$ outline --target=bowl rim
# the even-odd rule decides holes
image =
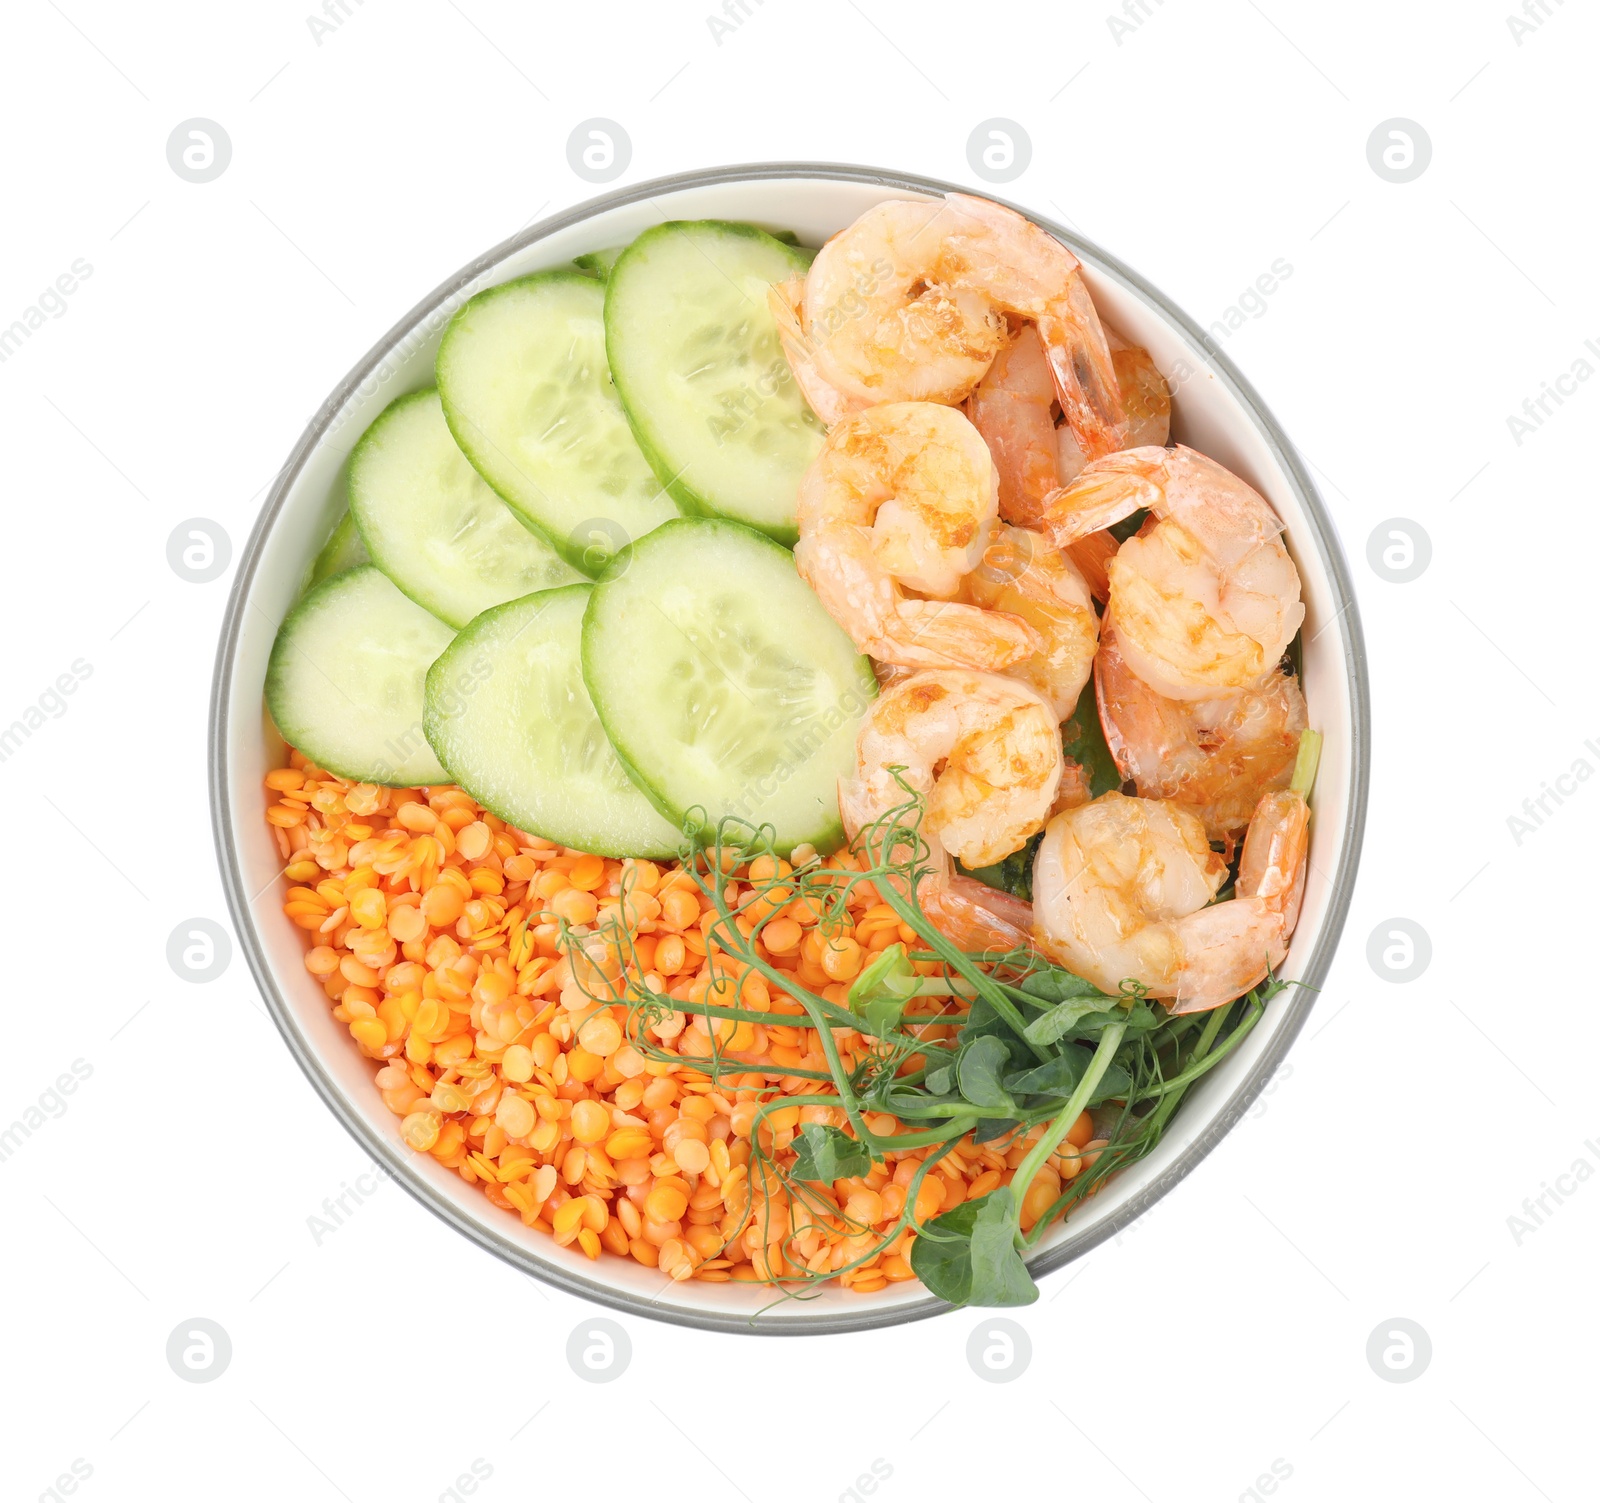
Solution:
[[[526,1248],[467,1216],[411,1169],[403,1153],[351,1107],[295,1025],[260,938],[233,836],[228,795],[233,726],[229,711],[236,655],[248,598],[269,532],[307,460],[327,436],[334,417],[407,336],[486,271],[542,239],[609,210],[680,190],[791,178],[847,182],[933,196],[975,189],[924,176],[844,163],[772,162],[700,169],[635,183],[587,200],[524,228],[473,259],[426,295],[371,347],[320,406],[275,477],[236,566],[219,638],[208,715],[207,771],[214,842],[229,913],[249,970],[284,1041],[316,1092],[361,1147],[420,1203],[472,1242],[543,1283],[623,1313],[703,1330],[763,1335],[821,1335],[875,1329],[927,1318],[957,1309],[931,1295],[916,1302],[760,1324],[745,1312],[665,1308],[535,1257]],[[1370,701],[1365,643],[1353,586],[1336,527],[1294,447],[1250,382],[1198,324],[1149,282],[1092,241],[1019,204],[985,193],[1035,221],[1089,263],[1146,301],[1204,352],[1209,369],[1238,402],[1305,509],[1316,549],[1335,599],[1351,718],[1350,781],[1343,841],[1335,864],[1325,921],[1275,1036],[1247,1076],[1170,1166],[1112,1214],[1078,1236],[1067,1238],[1029,1260],[1030,1272],[1040,1278],[1083,1256],[1136,1220],[1192,1172],[1245,1113],[1275,1072],[1306,1022],[1343,934],[1362,849],[1370,776]]]

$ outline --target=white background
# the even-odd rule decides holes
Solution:
[[[1592,1484],[1595,1184],[1555,1176],[1600,1155],[1590,943],[1600,788],[1588,781],[1519,843],[1506,821],[1600,739],[1593,683],[1595,381],[1516,442],[1505,420],[1600,338],[1593,274],[1593,12],[1569,3],[1516,39],[1500,0],[1425,5],[1169,0],[1115,35],[1100,1],[944,8],[898,0],[768,0],[716,41],[702,1],[556,9],[489,0],[369,0],[317,43],[300,0],[240,5],[22,0],[6,9],[0,328],[82,257],[93,272],[0,368],[5,527],[0,724],[20,716],[78,658],[93,674],[0,768],[7,829],[3,1126],[80,1058],[93,1074],[5,1163],[3,1495],[32,1501],[79,1461],[81,1499],[439,1500],[479,1461],[481,1499],[598,1495],[830,1503],[879,1462],[878,1498],[1243,1499],[1278,1461],[1278,1498],[1585,1499]],[[1070,221],[1210,324],[1279,257],[1293,272],[1225,344],[1311,462],[1350,555],[1371,652],[1376,761],[1366,853],[1342,952],[1288,1067],[1238,1130],[1147,1220],[1044,1285],[1025,1374],[994,1386],[968,1368],[974,1311],[871,1335],[790,1342],[711,1336],[631,1319],[632,1367],[606,1388],[575,1381],[564,1348],[587,1309],[497,1264],[386,1184],[318,1246],[307,1220],[368,1165],[292,1064],[239,961],[207,986],[178,980],[164,958],[168,933],[191,916],[225,917],[204,802],[205,700],[230,573],[198,586],[168,568],[166,538],[187,517],[214,519],[242,546],[270,478],[326,392],[393,321],[454,269],[529,220],[601,192],[568,168],[568,132],[596,115],[622,123],[634,146],[622,183],[703,165],[796,157],[890,166],[974,184],[966,138],[990,116],[1020,121],[1034,144],[1029,170],[998,192]],[[198,1315],[228,1331],[233,1360],[214,1383],[180,1383],[164,1358],[169,1332]],[[224,125],[234,159],[211,184],[185,183],[167,165],[168,133],[195,115]],[[1368,935],[1398,915],[1432,937],[1432,965],[1409,985],[1386,983],[1367,962]],[[1369,133],[1397,115],[1425,127],[1434,157],[1416,181],[1387,183],[1367,163]],[[1433,1359],[1412,1383],[1381,1382],[1365,1358],[1369,1333],[1400,1316],[1426,1329]],[[1427,531],[1433,562],[1412,584],[1386,583],[1367,562],[1368,535],[1395,516]],[[1576,1191],[1522,1231],[1508,1221],[1550,1181]]]

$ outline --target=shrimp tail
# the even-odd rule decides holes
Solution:
[[[1105,456],[1089,464],[1073,481],[1046,497],[1043,507],[1043,525],[1058,546],[1065,547],[1161,501],[1164,493],[1158,478],[1169,451],[1153,445]]]
[[[895,607],[893,628],[882,637],[858,645],[871,656],[894,657],[899,663],[930,667],[966,667],[994,673],[1037,653],[1043,644],[1038,632],[1018,615],[952,602],[913,599],[900,601]]]
[[[801,394],[818,418],[829,428],[860,410],[863,405],[839,390],[823,377],[800,320],[805,279],[797,277],[768,286],[767,302],[775,322],[781,346]]]
[[[1292,791],[1274,789],[1262,795],[1244,842],[1234,900],[1207,907],[1183,920],[1189,958],[1179,979],[1177,999],[1169,1006],[1174,1014],[1209,1010],[1233,1000],[1259,985],[1287,954],[1288,938],[1298,921],[1308,862],[1309,809],[1304,798]]]
[[[1092,801],[1092,788],[1087,772],[1080,763],[1064,754],[1061,780],[1050,812],[1052,816],[1062,811],[1083,806]]]
[[[924,910],[943,934],[964,951],[1032,949],[1033,909],[1026,901],[958,873],[924,899]]]
[[[1069,427],[1058,430],[1074,455],[1070,477],[1061,465],[1062,441],[1054,424],[1053,405],[1056,399],[1054,376],[1034,325],[1027,323],[1000,353],[967,403],[967,414],[989,446],[998,473],[1000,514],[1008,523],[1036,530],[1041,526],[1045,502],[1083,468],[1083,458]],[[1066,549],[1097,600],[1104,602],[1109,596],[1108,563],[1119,547],[1116,538],[1101,530],[1072,542]],[[1119,349],[1112,358],[1120,361],[1124,354]]]
[[[1082,574],[1095,600],[1103,604],[1108,600],[1110,591],[1109,576],[1109,564],[1120,546],[1114,535],[1104,530],[1096,530],[1065,546],[1065,551]]]
[[[1252,818],[1241,852],[1238,891],[1275,905],[1283,917],[1285,934],[1292,931],[1296,924],[1303,895],[1309,843],[1309,807],[1300,793],[1276,788],[1263,793]]]
[[[1167,1006],[1174,1015],[1213,1010],[1232,1001],[1258,986],[1282,959],[1287,950],[1281,916],[1259,901],[1238,894],[1232,899],[1203,908],[1180,921],[1185,957],[1175,976],[1175,997]]]
[[[1072,276],[1067,295],[1038,320],[1038,328],[1051,369],[1063,415],[1086,458],[1092,461],[1123,448],[1127,441],[1128,427],[1114,360],[1088,290],[1080,275]]]
[[[798,571],[837,622],[842,624],[861,653],[908,668],[969,668],[995,673],[1040,651],[1040,634],[1018,615],[957,602],[898,598],[887,577],[875,574],[867,565],[868,551],[860,538],[864,529],[822,525],[803,535],[794,551]]]
[[[1078,479],[1048,495],[1043,502],[1041,523],[1058,547],[1066,548],[1127,518],[1153,500],[1157,488],[1119,474],[1093,473],[1087,469]]]
[[[1134,762],[1129,741],[1136,739],[1164,748],[1167,728],[1157,713],[1158,702],[1152,697],[1135,700],[1132,712],[1124,712],[1115,698],[1117,660],[1115,656],[1114,635],[1102,624],[1101,650],[1097,652],[1093,672],[1097,711],[1103,735],[1117,770],[1126,782],[1134,776]],[[1135,724],[1132,719],[1135,714],[1139,717]]]
[[[1109,329],[1107,331],[1127,422],[1127,447],[1166,446],[1170,436],[1171,394],[1165,379],[1147,350],[1121,342]]]
[[[1043,499],[1059,487],[1053,403],[1055,399],[1053,380],[1034,325],[1025,324],[1009,345],[1000,352],[967,403],[967,414],[990,447],[998,475],[1000,515],[1008,522],[1025,527],[1037,527]]]

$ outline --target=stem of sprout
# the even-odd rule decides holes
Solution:
[[[1208,1046],[1204,1051],[1198,1045],[1184,1069],[1167,1081],[1143,1093],[1142,1099],[1167,1096],[1175,1092],[1180,1092],[1226,1057],[1244,1039],[1265,1008],[1258,1002],[1251,1011],[1213,1052],[1209,1050],[1209,1041],[1202,1039]],[[1228,1011],[1230,1007],[1218,1009],[1218,1013]]]
[[[972,1129],[979,1119],[976,1114],[969,1116],[952,1116],[941,1126],[910,1133],[903,1133],[888,1137],[874,1137],[875,1142],[895,1151],[960,1138]]]
[[[1316,777],[1323,741],[1322,733],[1307,728],[1301,733],[1294,770],[1289,791],[1308,801]]]
[[[1029,1187],[1040,1168],[1057,1150],[1061,1141],[1083,1111],[1110,1065],[1126,1031],[1126,1023],[1118,1022],[1106,1025],[1088,1068],[1061,1112],[1049,1123],[1039,1141],[1029,1152],[1013,1176],[1012,1189],[1019,1238],[1021,1209]]]
[[[924,921],[919,911],[915,910],[891,884],[885,884],[879,892],[905,923],[917,930],[936,955],[968,981],[975,989],[1013,1029],[1040,1062],[1045,1062],[1051,1057],[1048,1050],[1024,1038],[1026,1021],[1008,996],[988,975],[977,968],[967,955]]]

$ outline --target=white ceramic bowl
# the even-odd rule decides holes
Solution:
[[[628,187],[540,223],[490,251],[421,301],[361,360],[318,412],[277,478],[240,560],[222,633],[213,688],[209,755],[214,828],[224,883],[241,946],[284,1039],[318,1091],[363,1147],[424,1205],[488,1250],[540,1279],[620,1310],[706,1328],[783,1334],[859,1329],[932,1315],[948,1308],[911,1282],[863,1296],[828,1288],[813,1300],[781,1302],[750,1324],[771,1292],[737,1284],[672,1283],[632,1261],[557,1247],[430,1158],[406,1150],[372,1080],[375,1067],[358,1053],[303,964],[304,937],[282,914],[277,850],[264,821],[263,776],[280,762],[283,748],[262,707],[263,675],[276,627],[296,595],[304,570],[342,508],[346,457],[366,426],[397,395],[429,384],[440,333],[456,307],[478,290],[630,239],[665,218],[726,218],[793,230],[815,246],[882,198],[938,195],[956,185],[843,166],[779,164],[717,169]],[[1212,456],[1256,485],[1282,516],[1305,588],[1304,685],[1312,721],[1326,736],[1316,792],[1308,892],[1283,974],[1316,986],[1326,972],[1345,917],[1363,833],[1369,749],[1364,651],[1352,589],[1333,526],[1288,441],[1243,378],[1191,320],[1132,272],[1066,229],[1033,216],[1080,256],[1098,308],[1125,336],[1149,349],[1175,389],[1173,437]],[[1287,1051],[1313,1006],[1314,992],[1297,987],[1279,997],[1246,1041],[1196,1086],[1154,1154],[1123,1172],[1044,1241],[1031,1263],[1037,1277],[1061,1268],[1139,1216],[1193,1168],[1242,1115]]]

